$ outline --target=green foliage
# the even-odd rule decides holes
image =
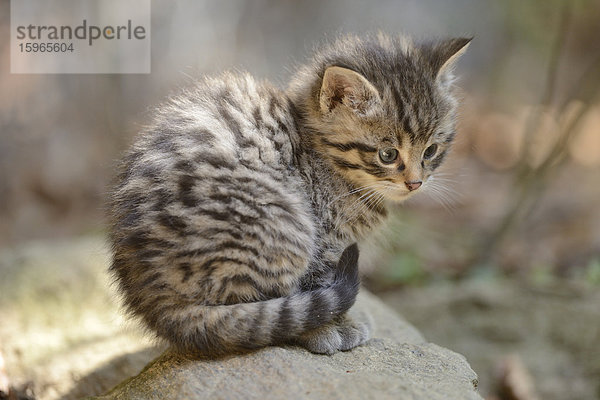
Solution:
[[[566,7],[570,8],[573,16],[577,17],[577,30],[587,33],[596,29],[597,25],[597,10],[594,6],[594,0],[533,0],[529,1],[510,0],[499,2],[495,5],[502,11],[505,18],[507,33],[510,37],[526,43],[542,51],[548,48],[556,34],[556,25],[560,15]]]
[[[590,262],[586,270],[585,277],[585,281],[590,284],[596,286],[600,286],[600,258],[593,258]]]
[[[423,260],[415,254],[409,253],[400,253],[395,256],[387,267],[382,270],[379,278],[388,285],[394,286],[401,285],[414,285],[423,283],[428,278],[428,274],[423,267]]]

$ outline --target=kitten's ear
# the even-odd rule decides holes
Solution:
[[[380,100],[378,91],[367,79],[360,74],[347,68],[333,66],[326,69],[323,77],[319,101],[320,107],[323,114],[328,114],[333,111],[336,107],[343,106],[347,107],[359,115],[366,115]]]
[[[473,38],[455,38],[440,42],[433,46],[430,58],[434,72],[436,73],[436,79],[442,81],[451,79],[452,71],[458,59],[464,54]]]

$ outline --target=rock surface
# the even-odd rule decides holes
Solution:
[[[148,365],[140,374],[123,382],[107,394],[95,399],[315,399],[481,399],[476,389],[477,377],[463,356],[425,341],[418,332],[372,295],[363,291],[353,311],[360,314],[368,309],[376,325],[373,339],[365,345],[348,352],[338,353],[332,356],[315,355],[296,347],[270,347],[252,353],[215,359],[194,359],[167,351]]]
[[[104,393],[127,377],[137,374],[149,362],[164,351],[147,339],[136,325],[126,323],[118,306],[118,298],[112,289],[106,269],[109,258],[103,236],[88,236],[66,240],[28,243],[17,248],[0,250],[0,352],[4,358],[10,385],[18,389],[27,387],[37,400],[74,399]]]
[[[476,376],[462,356],[425,341],[419,332],[376,298],[363,290],[352,312],[361,313],[367,311],[373,318],[376,328],[371,342],[350,352],[327,356],[315,355],[294,347],[271,347],[253,353],[212,360],[194,360],[173,354],[152,343],[136,325],[126,324],[118,307],[118,297],[111,288],[106,270],[108,255],[102,236],[56,242],[38,242],[14,249],[0,251],[0,352],[4,357],[11,386],[31,388],[37,400],[73,399],[102,394],[114,387],[103,399],[181,399],[186,398],[237,399],[268,398],[303,399],[481,399],[475,388]]]
[[[454,285],[437,285],[382,294],[382,300],[411,321],[431,340],[454,349],[467,356],[474,369],[478,372],[480,380],[479,390],[485,397],[495,392],[500,366],[517,355],[531,375],[539,398],[546,400],[581,400],[600,399],[600,291],[597,287],[585,286],[564,280],[534,283],[525,282],[518,275],[511,279],[484,279],[460,282]]]

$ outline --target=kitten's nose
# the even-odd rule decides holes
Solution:
[[[417,189],[422,185],[422,181],[406,181],[405,184],[409,191],[413,191]]]

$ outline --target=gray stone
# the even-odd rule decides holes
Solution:
[[[565,280],[529,282],[520,275],[511,278],[495,279],[482,279],[459,282],[453,285],[441,284],[387,293],[381,296],[384,301],[415,324],[428,338],[441,345],[449,347],[467,356],[474,369],[478,372],[480,380],[479,390],[485,397],[494,395],[498,383],[499,367],[511,357],[518,356],[531,375],[539,398],[546,400],[577,400],[600,399],[600,290],[596,287]]]
[[[363,314],[368,310],[376,326],[373,337],[367,344],[351,351],[338,353],[331,356],[316,355],[295,347],[270,347],[244,355],[235,355],[214,359],[195,359],[167,351],[153,361],[137,375],[121,383],[107,394],[95,399],[433,399],[482,399],[477,392],[477,377],[463,356],[425,341],[419,332],[372,295],[363,290],[352,313]]]
[[[212,360],[194,360],[167,352],[146,337],[136,324],[125,324],[117,305],[118,296],[111,288],[106,269],[109,257],[102,237],[88,237],[58,242],[30,244],[17,249],[0,251],[0,341],[11,384],[19,387],[32,381],[36,399],[75,399],[107,392],[112,387],[119,385],[102,398],[109,399],[250,398],[403,399],[480,399],[474,387],[476,376],[462,356],[426,342],[418,331],[372,295],[363,290],[352,312],[372,315],[376,328],[371,341],[365,346],[329,357],[312,354],[295,347],[271,347],[253,353]]]

